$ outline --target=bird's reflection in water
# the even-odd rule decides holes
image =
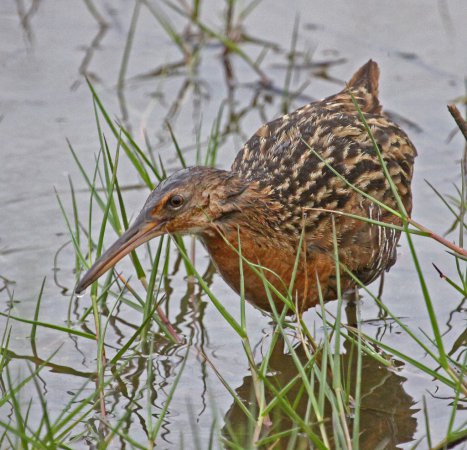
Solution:
[[[414,407],[415,402],[411,396],[404,391],[403,384],[406,379],[392,369],[389,369],[370,356],[362,353],[362,362],[360,428],[360,448],[366,450],[385,449],[394,449],[400,444],[412,441],[418,423],[413,415],[419,410]],[[287,432],[297,426],[280,406],[276,406],[269,416],[272,425],[267,429],[263,429],[260,438],[285,433],[281,437],[268,442],[263,448],[286,449],[305,449],[314,448],[311,442],[305,434],[293,435]],[[235,442],[241,448],[250,448],[252,444],[253,430],[241,408],[235,402],[226,414],[222,433],[227,442]],[[283,346],[278,342],[270,360],[268,381],[279,390],[299,374],[291,355],[283,350]],[[357,347],[346,340],[341,358],[342,375],[345,383],[345,379],[350,380],[348,392],[352,395],[355,391],[357,363],[356,358]],[[305,418],[310,408],[309,397],[304,391],[302,383],[296,383],[285,396],[301,418]],[[246,406],[255,404],[252,377],[246,375],[241,386],[235,390]],[[325,429],[332,448],[334,448],[331,409],[328,404],[325,410]],[[298,346],[295,351],[303,365],[308,361],[302,347]],[[320,431],[315,418],[311,416],[309,421],[313,432],[320,436]],[[271,401],[275,396],[269,389],[266,393],[266,400]],[[315,394],[318,395],[319,384],[315,381]],[[352,431],[352,421],[348,420],[349,430]]]

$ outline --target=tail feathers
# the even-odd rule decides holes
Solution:
[[[377,63],[372,60],[370,60],[360,68],[352,77],[344,90],[337,94],[327,98],[324,101],[327,106],[334,109],[344,110],[351,113],[356,113],[356,109],[349,92],[350,92],[357,102],[361,110],[366,113],[375,114],[381,114],[382,107],[378,99],[378,91],[379,69]]]
[[[370,59],[367,63],[362,66],[352,77],[346,88],[351,90],[359,105],[363,112],[377,114],[381,113],[381,106],[378,99],[378,92],[379,76],[380,72],[377,63]]]

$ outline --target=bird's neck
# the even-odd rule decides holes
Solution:
[[[270,309],[268,298],[264,293],[264,283],[249,263],[268,268],[265,274],[266,278],[280,289],[284,280],[288,281],[290,277],[290,269],[293,265],[289,260],[285,261],[285,256],[289,254],[291,250],[284,240],[278,239],[265,233],[260,233],[250,230],[251,222],[248,226],[239,224],[237,228],[227,226],[219,227],[211,232],[202,234],[201,239],[222,277],[236,292],[240,293],[243,278],[245,298],[262,308],[266,310]]]
[[[236,176],[233,180],[229,180],[229,188],[235,195],[229,194],[228,198],[223,192],[223,200],[215,202],[212,207],[216,209],[223,208],[222,214],[213,214],[212,217],[216,217],[214,225],[218,227],[223,234],[228,235],[233,231],[236,235],[239,228],[245,236],[249,235],[259,239],[264,236],[268,239],[272,238],[277,233],[281,234],[281,214],[283,210],[283,204],[278,201],[273,195],[273,191],[266,188],[258,181],[247,181],[240,177]],[[235,190],[232,186],[236,186]]]

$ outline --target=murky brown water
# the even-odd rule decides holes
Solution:
[[[118,77],[134,3],[126,0],[95,2],[109,27],[101,30],[83,3],[54,0],[21,1],[0,3],[0,254],[0,310],[21,317],[32,318],[42,279],[47,276],[40,315],[42,321],[65,324],[74,281],[74,254],[70,244],[56,252],[70,240],[53,191],[54,185],[70,207],[67,174],[71,174],[84,218],[90,197],[65,142],[67,137],[87,168],[92,168],[99,146],[90,94],[82,73],[87,72],[108,110],[117,117],[124,117],[136,140],[145,148],[144,133],[171,170],[178,167],[164,120],[169,118],[189,163],[194,163],[197,132],[203,144],[227,94],[219,45],[208,45],[203,51],[199,69],[191,75],[192,84],[184,91],[188,71],[182,67],[165,77],[140,77],[165,64],[181,60],[180,53],[145,7],[141,8],[121,101],[117,92]],[[299,17],[298,49],[315,62],[338,61],[324,68],[329,80],[319,76],[320,68],[307,68],[307,57],[299,60],[291,82],[292,89],[310,83],[289,109],[338,90],[353,71],[369,58],[375,59],[381,67],[381,100],[386,109],[397,113],[419,151],[414,180],[414,219],[441,233],[449,227],[452,219],[423,180],[427,179],[441,192],[454,194],[453,183],[459,184],[459,163],[464,145],[459,135],[446,142],[454,126],[445,104],[465,94],[467,26],[465,0],[403,3],[360,1],[300,1],[292,2],[263,1],[243,24],[247,34],[276,44],[281,51],[269,50],[261,66],[278,91],[285,85],[286,63],[295,17]],[[364,360],[366,421],[371,421],[371,432],[362,438],[368,448],[387,440],[386,448],[409,447],[424,435],[425,426],[420,404],[425,396],[431,420],[433,441],[441,439],[449,421],[450,401],[443,389],[415,368],[401,365],[397,371],[390,371]],[[211,358],[228,383],[247,399],[251,380],[241,343],[232,330],[227,328],[207,298],[195,294],[199,306],[193,307],[193,295],[181,269],[170,278],[170,302],[165,306],[173,323]],[[68,339],[53,330],[39,329],[36,348],[30,348],[30,325],[14,322],[10,349],[18,355],[9,366],[18,377],[28,374],[23,357],[36,361],[47,358],[60,347],[52,362],[57,366],[41,373],[43,391],[52,414],[58,413],[95,370],[95,346],[91,341]],[[221,429],[224,423],[238,423],[231,397],[208,367],[190,355],[162,434],[161,448],[189,448],[196,437],[205,446],[214,417]],[[238,57],[231,58],[237,83],[232,103],[225,108],[222,129],[231,124],[218,160],[221,166],[228,167],[241,144],[266,120],[278,116],[281,106],[281,92],[259,90],[258,75]],[[448,349],[455,343],[465,326],[459,299],[438,276],[430,265],[434,261],[447,275],[455,275],[455,266],[442,248],[429,240],[415,240]],[[384,302],[413,329],[431,330],[407,244],[402,241],[397,264],[385,279]],[[146,382],[147,355],[132,359],[108,403],[110,418],[117,419],[127,410],[133,411],[124,428],[137,440],[144,442],[141,384]],[[159,340],[153,353],[154,377],[151,384],[155,407],[162,407],[186,350]],[[378,308],[365,296],[361,304],[362,330],[424,362],[429,360],[393,323],[378,321]],[[109,325],[107,342],[118,349],[134,333],[133,324],[139,325],[140,315],[122,306]],[[259,343],[270,330],[267,317],[248,306],[248,323],[252,341]],[[211,287],[232,314],[239,317],[238,297],[214,273]],[[202,2],[202,17],[215,28],[222,24],[223,2]],[[146,190],[130,189],[124,193],[134,215],[145,201]],[[118,173],[128,187],[140,182],[123,158]],[[72,321],[89,307],[89,297],[71,301]],[[274,362],[281,377],[287,377],[291,362],[281,353]],[[201,274],[209,263],[200,245],[195,255]],[[261,46],[250,44],[241,47],[254,59],[261,54]],[[32,421],[41,419],[39,404],[32,407]],[[11,412],[6,406],[0,409],[0,418],[6,422]],[[182,27],[185,22],[166,9],[172,21]],[[33,387],[24,391],[24,400],[36,395]],[[86,448],[90,443],[80,439],[75,448]],[[305,319],[311,324],[316,312],[309,311]],[[98,418],[86,424],[97,428]],[[6,321],[0,317],[0,335]],[[85,388],[84,395],[92,391],[92,383]]]

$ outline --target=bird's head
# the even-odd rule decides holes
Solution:
[[[235,215],[241,212],[242,196],[247,191],[250,184],[238,177],[235,173],[206,167],[194,167],[178,171],[159,184],[149,196],[142,210],[133,223],[107,251],[96,261],[79,282],[74,291],[78,294],[84,290],[125,256],[139,246],[153,238],[167,233],[182,234],[190,233],[200,234],[212,232],[214,224],[223,224],[233,219]]]

